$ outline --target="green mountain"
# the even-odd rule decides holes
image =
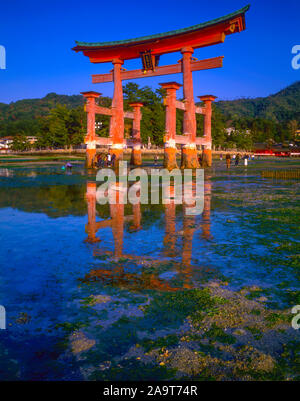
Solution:
[[[300,123],[300,80],[277,93],[264,98],[242,99],[230,101],[220,101],[215,103],[213,117],[213,139],[216,146],[225,146],[228,141],[228,147],[233,146],[232,141],[240,148],[244,147],[239,138],[224,135],[224,127],[233,126],[239,131],[251,130],[251,142],[264,142],[269,139],[280,143],[294,139]],[[55,128],[55,132],[62,135],[61,126],[65,127],[66,138],[71,135],[74,142],[74,132],[81,133],[75,136],[78,139],[82,133],[85,116],[83,110],[84,98],[80,95],[69,96],[50,93],[42,99],[25,99],[8,104],[0,103],[0,137],[9,136],[35,135],[53,142],[53,139],[50,134]],[[154,144],[162,144],[165,121],[164,108],[161,101],[161,93],[154,92],[149,86],[141,87],[129,82],[124,88],[125,108],[129,101],[141,101],[144,105],[142,112],[141,132],[144,140],[150,136]],[[102,116],[101,120],[104,128],[97,134],[104,136],[108,134],[109,120],[108,116]],[[177,127],[180,133],[182,130],[182,114],[180,110],[177,114]],[[111,103],[111,99],[104,96],[101,100],[101,105],[108,107]],[[53,116],[61,116],[61,121],[53,121]],[[60,108],[56,109],[58,105],[63,105],[67,108]],[[204,124],[199,124],[199,134]],[[247,136],[248,145],[250,140]]]
[[[292,120],[296,120],[300,123],[300,80],[273,95],[251,99],[246,98],[229,101],[220,101],[216,102],[216,107],[225,114],[226,119],[235,119],[239,117],[254,118],[260,118],[276,122],[283,123]],[[43,98],[39,99],[26,99],[9,103],[11,104],[0,103],[0,123],[11,123],[23,120],[31,120],[48,115],[51,109],[55,108],[57,104],[66,105],[69,109],[84,105],[84,98],[80,95],[59,95],[55,93],[50,93]]]
[[[223,112],[227,119],[236,119],[240,117],[253,118],[260,118],[280,123],[284,123],[293,120],[297,120],[300,124],[300,81],[298,81],[293,84],[273,95],[266,97],[262,97],[250,99],[239,99],[231,101],[220,101],[215,103],[218,109]]]
[[[48,115],[51,109],[55,108],[58,104],[65,105],[69,108],[75,108],[84,104],[84,98],[80,95],[74,95],[70,96],[66,95],[59,95],[55,93],[50,93],[43,98],[39,99],[27,99],[21,100],[14,102],[8,104],[0,103],[0,122],[12,122],[20,120],[36,119],[38,117],[42,117]]]

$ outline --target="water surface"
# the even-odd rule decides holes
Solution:
[[[189,217],[183,205],[98,205],[96,201],[96,186],[94,174],[87,175],[81,164],[76,164],[71,173],[62,172],[59,164],[0,168],[0,304],[6,306],[7,330],[0,330],[0,380],[90,380],[195,379],[200,380],[299,379],[299,331],[291,329],[291,308],[300,303],[299,282],[299,205],[300,183],[296,180],[274,180],[261,178],[261,170],[299,168],[299,161],[277,159],[272,161],[255,160],[247,166],[232,167],[228,172],[219,160],[211,170],[205,171],[205,198],[203,214]]]

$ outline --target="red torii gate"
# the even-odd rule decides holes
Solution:
[[[195,61],[192,56],[194,49],[216,44],[223,43],[227,35],[243,31],[245,27],[245,14],[251,6],[246,6],[238,11],[214,20],[183,29],[155,35],[121,41],[98,43],[77,42],[73,50],[80,51],[94,63],[113,62],[113,72],[106,74],[92,75],[92,83],[114,82],[114,91],[111,109],[105,109],[105,114],[111,115],[109,138],[96,138],[94,125],[95,113],[102,112],[104,108],[95,105],[96,92],[84,92],[87,102],[88,122],[86,142],[87,146],[87,166],[91,167],[91,161],[96,153],[96,143],[105,143],[111,145],[111,152],[115,154],[117,159],[122,157],[124,146],[124,118],[129,116],[124,114],[122,82],[124,80],[172,74],[183,72],[183,86],[184,102],[176,102],[176,91],[178,84],[171,82],[163,85],[167,91],[166,105],[168,109],[167,114],[165,142],[165,167],[171,169],[176,166],[176,143],[182,143],[182,168],[192,168],[199,167],[196,145],[203,145],[206,163],[211,166],[211,102],[216,98],[210,94],[199,98],[205,102],[205,108],[196,108],[194,100],[192,72],[206,69],[222,67],[223,56],[206,60]],[[182,57],[178,64],[158,67],[159,57],[164,54],[181,51]],[[177,136],[174,131],[174,115],[177,107],[184,110],[184,118],[183,135]],[[142,57],[143,68],[139,70],[127,71],[122,68],[124,60],[133,59]],[[204,138],[196,138],[196,112],[204,113]],[[141,104],[133,114],[135,129],[139,124]],[[140,140],[133,142],[133,153],[140,154]],[[141,162],[140,156],[133,156],[132,160],[136,165]]]
[[[116,120],[115,116],[116,112],[116,107],[109,108],[103,107],[96,104],[95,100],[101,96],[100,93],[93,91],[89,91],[80,93],[85,97],[86,101],[85,111],[87,112],[87,134],[85,138],[85,142],[87,146],[86,153],[86,163],[88,168],[93,167],[93,160],[96,154],[96,145],[112,145],[117,144],[120,139],[117,135],[120,131],[116,130]],[[141,152],[141,144],[140,129],[141,113],[140,108],[144,105],[138,102],[134,102],[129,104],[133,108],[133,112],[124,112],[123,114],[125,118],[133,119],[133,134],[131,142],[133,149],[131,163],[135,165],[142,165]],[[98,114],[111,116],[110,127],[110,134],[108,138],[96,136],[95,127],[95,115]],[[123,148],[115,146],[114,151],[118,160],[123,152]],[[124,122],[123,124],[123,134],[124,132]]]

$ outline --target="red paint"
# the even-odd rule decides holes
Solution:
[[[207,141],[207,142],[211,142],[211,127],[212,107],[212,103],[216,98],[215,96],[211,95],[205,95],[203,96],[199,96],[200,100],[205,103],[204,114],[204,136]]]
[[[150,77],[159,76],[173,74],[182,73],[182,63],[170,65],[156,67],[154,71],[150,70],[146,72],[140,69],[138,70],[121,71],[121,80],[127,80]],[[223,65],[223,56],[209,59],[194,61],[196,60],[191,61],[191,71],[197,71],[217,68],[221,68]],[[113,73],[100,74],[96,74],[92,75],[92,83],[100,83],[113,82]]]
[[[194,100],[192,71],[222,67],[222,57],[198,61],[191,60],[194,49],[224,42],[226,36],[245,29],[245,13],[248,7],[237,12],[202,26],[196,28],[148,38],[133,39],[124,43],[110,43],[91,46],[83,43],[77,46],[73,50],[82,52],[94,63],[112,62],[114,67],[112,73],[106,74],[98,74],[93,76],[93,83],[114,81],[114,92],[111,110],[95,106],[96,92],[85,92],[84,95],[87,99],[88,124],[87,139],[90,144],[95,140],[95,113],[111,115],[110,126],[110,138],[112,142],[111,152],[115,154],[117,159],[122,158],[124,141],[124,117],[133,118],[133,144],[140,143],[140,107],[134,108],[134,113],[128,112],[124,113],[123,102],[122,80],[161,75],[183,72],[183,86],[184,102],[176,102],[176,91],[180,84],[172,83],[163,84],[167,90],[166,109],[166,143],[171,140],[165,148],[165,159],[168,169],[176,168],[176,142],[184,144],[182,159],[182,168],[198,168],[199,164],[197,155],[196,144],[200,144],[205,146],[204,152],[209,165],[211,165],[211,103],[216,97],[208,96],[200,97],[205,103],[205,108],[196,107]],[[181,63],[156,68],[152,71],[145,72],[141,70],[127,71],[121,70],[124,60],[140,58],[142,53],[150,51],[153,57],[181,50],[182,58]],[[183,137],[176,136],[176,107],[184,109]],[[196,138],[196,113],[204,114],[204,138]],[[136,146],[136,155],[133,159],[134,164],[141,164],[140,151]],[[88,164],[91,164],[91,160],[94,149],[87,151]]]
[[[133,129],[132,133],[133,141],[133,146],[131,158],[131,164],[136,166],[140,166],[142,164],[141,149],[141,141],[140,124],[142,116],[141,112],[141,108],[144,104],[137,102],[133,102],[135,103],[130,103],[130,105],[133,109],[134,110],[132,114],[133,116]]]
[[[168,82],[166,83],[161,83],[162,88],[166,90],[166,97],[165,101],[166,109],[166,116],[165,129],[166,141],[173,140],[175,141],[176,129],[176,92],[182,85],[179,84],[175,82]]]
[[[141,107],[143,107],[143,103],[137,102],[136,102],[128,104],[133,108],[133,136],[132,134],[135,143],[141,143],[140,126],[140,124],[142,116],[141,111]]]
[[[96,183],[94,182],[87,182],[87,186],[86,197],[88,212],[88,222],[86,225],[86,231],[88,235],[87,239],[84,241],[90,243],[95,243],[101,241],[96,237],[97,229],[98,231],[96,220]]]
[[[185,108],[183,126],[183,134],[189,136],[189,143],[195,143],[196,133],[196,122],[195,109],[193,87],[193,81],[191,67],[191,59],[193,52],[192,48],[187,47],[180,50],[183,56],[182,60],[183,80],[183,94],[184,96]]]
[[[115,44],[108,44],[104,46],[95,46],[91,47],[83,45],[79,45],[72,48],[77,52],[82,51],[85,56],[89,57],[91,62],[98,63],[109,62],[117,58],[124,60],[139,58],[141,53],[151,50],[151,55],[159,55],[179,51],[185,46],[189,46],[195,49],[213,45],[223,43],[227,35],[239,32],[245,29],[245,19],[244,12],[234,18],[229,18],[213,25],[201,28],[195,31],[191,31],[187,30],[170,36],[162,36],[158,38],[151,38],[143,41],[143,38],[132,40],[128,43]]]
[[[95,101],[101,94],[97,92],[91,91],[87,91],[89,92],[81,92],[81,93],[86,99],[87,124],[87,131],[86,142],[95,140],[96,135],[95,134],[95,112],[96,106]]]
[[[119,59],[115,59],[113,62],[114,67],[113,71],[114,85],[114,91],[112,103],[112,117],[110,123],[110,136],[112,139],[114,144],[123,144],[124,138],[124,122],[123,99],[123,93],[121,75],[121,69],[123,61]]]

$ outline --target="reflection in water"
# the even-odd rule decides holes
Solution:
[[[0,176],[3,177],[12,177],[13,175],[13,170],[5,168],[0,168]]]
[[[140,255],[133,255],[123,251],[124,237],[124,229],[125,223],[130,223],[128,231],[132,233],[141,229],[142,214],[140,202],[130,206],[132,210],[132,215],[125,215],[125,206],[121,200],[124,195],[124,191],[119,183],[115,187],[116,203],[109,205],[110,218],[106,220],[96,221],[97,187],[95,182],[87,182],[86,196],[88,215],[88,222],[86,226],[87,237],[84,241],[93,245],[102,241],[98,236],[101,229],[110,227],[113,235],[114,251],[105,250],[99,245],[93,249],[94,257],[107,257],[116,262],[114,268],[92,270],[83,281],[100,280],[110,284],[114,283],[122,286],[139,289],[157,289],[167,291],[174,291],[184,288],[194,288],[191,282],[192,276],[192,248],[194,233],[202,227],[202,238],[210,239],[210,212],[211,184],[208,179],[205,184],[205,194],[204,207],[202,216],[195,216],[187,214],[187,208],[195,206],[196,200],[187,204],[183,203],[182,208],[183,213],[182,222],[176,220],[176,207],[182,207],[175,204],[174,189],[174,182],[169,186],[170,200],[163,205],[164,209],[165,230],[162,253],[163,257],[158,258]],[[158,266],[172,260],[183,285],[179,287],[171,286],[167,279],[160,278],[158,269],[152,271],[154,266]],[[123,260],[129,261],[142,266],[142,274],[127,272],[126,265]],[[192,194],[195,198],[195,183],[192,183]],[[182,224],[182,230],[177,230],[176,226]],[[176,261],[179,254],[181,261]],[[199,217],[201,222],[197,224]],[[151,273],[147,272],[151,267]],[[177,245],[181,242],[181,246]]]
[[[85,180],[95,178],[84,175],[84,170],[73,170],[71,175],[63,174],[59,167],[14,168],[0,172],[0,265],[0,304],[7,306],[7,329],[0,333],[0,380],[141,380],[191,378],[195,380],[207,378],[214,380],[236,380],[261,379],[292,380],[299,377],[299,332],[291,327],[291,307],[299,303],[299,232],[297,224],[300,216],[298,182],[272,181],[261,178],[259,164],[249,166],[252,175],[245,176],[243,167],[224,172],[223,164],[211,172],[212,180],[206,174],[204,208],[202,215],[190,216],[186,205],[176,205],[173,198],[169,203],[156,205],[132,204],[99,205],[96,200],[96,184]],[[288,169],[292,161],[282,161]],[[274,220],[277,228],[274,241]]]
[[[204,204],[203,215],[202,234],[203,238],[207,240],[213,238],[211,237],[210,228],[211,225],[210,220],[211,200],[212,187],[211,180],[211,176],[207,176],[207,179],[205,180],[204,187]]]

